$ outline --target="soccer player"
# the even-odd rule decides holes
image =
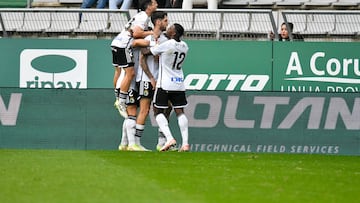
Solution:
[[[115,91],[115,95],[116,99],[114,106],[118,108],[120,88],[117,88],[119,83],[118,84],[118,80],[121,74],[121,69],[128,69],[133,68],[135,63],[132,54],[133,56],[132,50],[134,47],[141,46],[145,47],[150,45],[149,41],[142,39],[135,39],[134,41],[133,35],[133,31],[130,24],[127,24],[124,30],[120,33],[112,40],[111,45],[113,59],[112,60],[113,65],[115,68],[113,83]],[[123,112],[119,107],[119,112],[123,117],[127,118],[126,108]],[[125,78],[126,75],[124,75],[121,81]]]
[[[152,31],[148,30],[150,18],[151,14],[156,10],[158,5],[156,0],[141,0],[139,3],[141,11],[134,16],[129,22],[130,25],[133,32],[133,37],[136,39],[142,39],[148,35],[153,34]],[[127,118],[128,114],[126,107],[126,101],[128,94],[129,89],[132,82],[135,76],[138,67],[139,61],[139,53],[140,49],[134,47],[133,52],[134,56],[134,66],[129,66],[124,68],[125,72],[125,76],[121,84],[119,94],[119,99],[116,104],[119,111],[121,115],[125,118]]]
[[[167,29],[167,36],[171,39],[157,46],[151,47],[150,50],[153,55],[159,55],[159,74],[154,97],[154,105],[157,109],[156,116],[156,120],[160,128],[165,136],[167,141],[160,151],[166,151],[177,144],[170,130],[168,121],[164,113],[168,107],[170,101],[176,114],[182,137],[182,145],[179,151],[189,151],[190,147],[188,141],[188,119],[184,113],[184,109],[187,105],[187,102],[185,93],[184,76],[182,68],[182,65],[185,59],[189,48],[187,44],[183,41],[181,39],[184,33],[184,28],[179,24],[175,23]]]
[[[145,128],[145,122],[147,117],[149,113],[151,103],[156,85],[156,81],[158,77],[158,70],[159,68],[158,57],[156,58],[152,55],[148,55],[140,54],[140,65],[137,72],[136,77],[136,82],[139,92],[139,98],[140,96],[139,104],[140,110],[137,117],[136,124],[136,128],[135,141],[137,145],[141,145],[140,142],[143,132]],[[149,44],[160,44],[165,41],[167,41],[167,39],[163,33],[166,29],[168,25],[167,13],[163,11],[156,11],[151,15],[151,20],[154,26],[153,33],[155,33],[144,38],[152,43]]]
[[[125,77],[124,71],[121,71],[122,69],[129,68],[134,66],[134,60],[132,56],[132,48],[139,46],[145,47],[151,45],[152,42],[144,39],[133,39],[133,32],[130,25],[128,24],[125,29],[114,38],[111,44],[112,53],[113,59],[113,65],[115,68],[114,78],[113,81],[115,90],[115,94],[116,100],[114,105],[118,108],[119,96],[119,91],[118,87],[121,86],[122,81]],[[119,150],[123,150],[127,149],[128,143],[133,143],[134,138],[131,133],[124,133],[124,129],[121,143],[119,146]],[[125,109],[126,114],[122,114],[125,112],[118,109],[120,114],[125,117],[126,117],[124,121],[123,128],[128,126],[132,126],[135,122],[134,118],[127,119],[127,113]],[[136,105],[136,99],[129,99],[129,103]],[[134,94],[131,94],[130,97],[134,97]],[[136,106],[135,109],[136,112]]]

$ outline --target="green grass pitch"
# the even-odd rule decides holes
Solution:
[[[99,151],[63,150],[16,150],[0,149],[0,203],[33,202],[71,202],[82,203],[99,202],[103,203],[118,202],[130,203],[173,202],[195,203],[244,202],[327,202],[360,202],[360,156],[343,156],[291,154],[259,154],[237,153],[219,153],[137,152]]]

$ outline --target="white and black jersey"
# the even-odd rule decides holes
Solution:
[[[133,28],[136,26],[138,26],[145,31],[149,29],[149,26],[150,18],[146,13],[145,11],[141,11],[135,15],[129,22],[130,24],[131,22],[131,28]],[[138,71],[139,65],[139,63],[140,47],[135,47],[131,50],[133,50],[133,55],[134,65],[135,75]],[[136,78],[135,76],[131,82],[131,86],[130,87],[134,89],[136,88]]]
[[[145,31],[149,29],[149,26],[150,18],[146,13],[145,11],[141,11],[135,15],[129,22],[130,24],[131,22],[131,28],[133,28],[136,26],[140,27],[141,29]],[[139,59],[140,51],[140,47],[134,47],[133,50],[134,58],[135,66],[134,64],[135,72],[136,74],[139,64]]]
[[[149,70],[152,74],[155,79],[156,81],[158,77],[159,67],[159,61],[154,59],[156,58],[152,55],[147,55],[146,63],[147,63]],[[168,40],[168,38],[163,34],[161,34],[157,40],[153,35],[150,35],[148,36],[144,39],[154,43],[149,43],[151,44],[155,44],[155,46],[159,45]],[[150,79],[143,70],[141,66],[140,64],[136,75],[136,80],[137,82],[142,81],[150,81]]]
[[[131,34],[128,30],[123,30],[112,40],[111,45],[112,47],[125,48],[131,48],[132,43],[133,39],[132,35]]]
[[[169,91],[185,91],[184,78],[183,70],[182,69],[182,65],[186,57],[188,50],[188,45],[183,41],[178,42],[173,39],[171,39],[157,46],[151,47],[150,50],[153,55],[160,55],[159,62],[159,74],[157,82],[157,87]]]
[[[124,30],[120,33],[112,40],[111,45],[113,60],[113,66],[118,67],[122,67],[124,68],[134,66],[134,63],[132,50],[131,45],[133,41],[133,38],[130,32],[126,30]]]
[[[149,26],[150,18],[146,13],[145,11],[141,11],[135,15],[129,22],[128,25],[129,23],[132,29],[134,26],[138,26],[144,30],[148,30]]]

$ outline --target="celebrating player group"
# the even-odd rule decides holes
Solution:
[[[158,5],[156,0],[140,0],[139,5],[141,11],[134,16],[126,25],[122,32],[117,35],[113,40],[111,45],[113,60],[113,65],[115,69],[113,80],[116,100],[114,105],[118,110],[121,116],[125,118],[123,124],[121,141],[119,146],[119,150],[139,151],[150,151],[141,144],[141,140],[145,127],[145,122],[150,110],[151,104],[153,104],[154,114],[159,127],[158,132],[158,142],[156,148],[159,151],[176,151],[185,152],[190,150],[190,146],[188,142],[188,119],[184,113],[184,109],[187,105],[182,65],[187,55],[188,47],[186,43],[180,39],[184,33],[184,29],[180,24],[174,23],[169,26],[167,13],[163,11],[156,11]],[[181,132],[182,142],[181,146],[177,149],[177,142],[173,136],[169,127],[169,118],[172,108],[176,114],[178,120],[178,124]],[[151,20],[153,28],[149,26]]]

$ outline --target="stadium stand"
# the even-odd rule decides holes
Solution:
[[[274,10],[285,9],[298,9],[307,10],[312,9],[316,10],[321,9],[338,9],[347,10],[351,9],[356,10],[360,8],[360,0],[183,0],[183,9],[201,8],[216,9],[236,9],[240,8],[247,9],[270,9]],[[79,8],[83,0],[0,0],[0,7],[10,8],[13,7],[26,7],[26,6],[35,8],[42,7],[58,7],[75,8]]]
[[[262,8],[275,10],[280,9],[305,9],[303,10],[314,9],[316,10],[321,9],[359,9],[359,5],[360,1],[358,0],[222,0],[219,5],[219,8],[228,8],[232,9],[237,8]]]
[[[293,32],[295,33],[299,33],[308,37],[309,38],[322,36],[328,38],[347,38],[358,39],[360,31],[360,11],[351,11],[353,10],[345,11],[342,10],[340,11],[335,10],[331,11],[293,11],[290,10],[286,11],[282,11],[282,15],[284,20],[288,22],[293,22],[295,26]]]
[[[316,40],[353,41],[360,41],[360,11],[353,8],[359,8],[360,0],[326,0],[322,1],[312,0],[221,0],[218,5],[229,3],[240,2],[244,3],[242,9],[158,9],[167,11],[170,23],[178,22],[182,24],[186,30],[185,38],[190,39],[242,40],[267,40],[270,32],[278,33],[281,22],[294,22],[294,33],[303,35],[306,41]],[[104,9],[80,9],[77,4],[75,8],[67,6],[79,0],[33,0],[32,3],[49,2],[57,6],[50,6],[43,8],[0,8],[0,23],[1,37],[36,36],[56,37],[60,36],[80,38],[111,38],[122,30],[128,20],[137,12],[134,8],[127,11]],[[60,7],[55,3],[61,3]],[[306,9],[308,8],[320,8],[318,9]]]

